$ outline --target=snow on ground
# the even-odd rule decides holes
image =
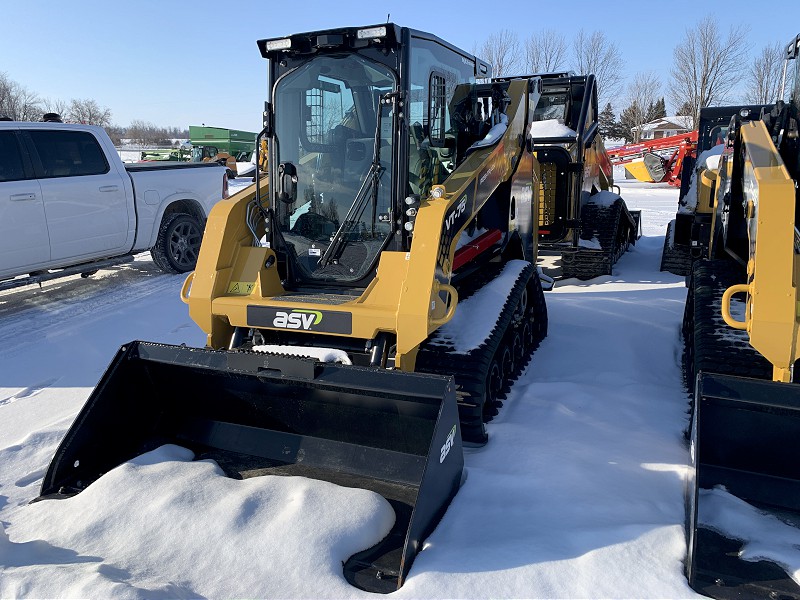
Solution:
[[[212,597],[374,597],[349,586],[341,574],[341,561],[356,549],[372,545],[389,528],[392,516],[380,496],[301,478],[263,477],[240,482],[227,479],[211,461],[192,461],[188,451],[168,445],[112,471],[74,499],[31,504],[58,443],[118,347],[133,339],[202,346],[205,340],[178,298],[183,276],[162,275],[144,254],[132,263],[85,280],[75,278],[0,294],[0,552],[0,597],[181,598]],[[632,208],[643,210],[644,237],[620,260],[613,274],[590,281],[564,280],[546,294],[551,330],[488,429],[491,441],[484,448],[466,450],[467,479],[436,530],[425,543],[398,598],[679,598],[696,597],[684,579],[683,483],[689,454],[682,433],[687,424],[687,399],[681,384],[679,330],[686,290],[682,278],[658,271],[664,232],[677,207],[677,190],[664,186],[623,181],[622,194]]]

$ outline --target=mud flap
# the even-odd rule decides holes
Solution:
[[[800,586],[777,564],[765,560],[747,561],[738,558],[744,542],[723,535],[703,523],[703,495],[700,491],[722,486],[732,495],[798,529],[800,539],[800,398],[800,385],[712,374],[699,374],[697,381],[691,440],[691,469],[686,491],[688,553],[686,567],[689,584],[694,590],[714,598],[752,598],[800,600]]]
[[[138,455],[170,442],[193,450],[198,458],[214,458],[229,476],[241,478],[265,474],[298,475],[374,491],[387,499],[395,510],[396,522],[388,536],[376,546],[349,558],[343,570],[348,582],[367,591],[387,593],[400,588],[424,539],[433,531],[458,489],[464,465],[453,378],[321,363],[310,359],[258,353],[217,351],[134,341],[120,349],[60,445],[43,480],[40,499],[67,497],[78,493],[109,470]]]

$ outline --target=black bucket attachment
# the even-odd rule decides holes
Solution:
[[[722,599],[743,598],[779,600],[800,600],[800,586],[778,565],[767,560],[747,561],[738,558],[744,542],[726,537],[700,522],[703,512],[700,490],[723,486],[731,494],[760,510],[772,515],[797,528],[797,538],[800,543],[800,385],[712,374],[701,374],[698,378],[691,438],[693,471],[687,486],[687,529],[688,553],[686,568],[690,587],[710,597]]]
[[[309,359],[260,353],[215,351],[134,341],[120,349],[60,445],[43,480],[40,499],[66,497],[77,494],[102,475],[122,463],[166,443],[188,447],[200,458],[212,458],[231,476],[239,478],[265,474],[298,475],[377,492],[387,499],[395,510],[396,522],[388,536],[374,547],[352,556],[343,567],[348,582],[364,590],[386,593],[399,589],[424,538],[434,529],[460,485],[463,457],[454,385],[451,378],[321,363]]]
[[[643,162],[648,173],[652,180],[657,183],[663,181],[666,176],[666,167],[665,169],[666,161],[661,157],[655,153],[647,152],[643,154]]]

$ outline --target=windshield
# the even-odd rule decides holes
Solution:
[[[218,154],[218,150],[216,147],[208,146],[194,146],[192,149],[192,161],[197,162],[202,162],[206,158],[212,158]]]
[[[395,77],[388,68],[355,55],[317,57],[277,81],[274,93],[277,163],[293,163],[297,174],[297,195],[291,205],[281,201],[275,203],[276,223],[291,261],[296,264],[295,274],[299,280],[328,281],[357,281],[366,275],[392,231],[391,197],[392,135],[392,119],[391,104],[378,108],[380,96],[395,90]],[[376,136],[379,158],[375,160]]]

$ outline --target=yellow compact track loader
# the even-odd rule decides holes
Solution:
[[[301,475],[379,492],[397,513],[394,528],[384,541],[350,558],[343,568],[348,581],[365,590],[388,593],[400,587],[424,538],[433,530],[460,485],[463,466],[462,440],[476,446],[488,441],[484,424],[496,413],[506,392],[548,330],[542,283],[536,267],[540,169],[530,130],[543,89],[540,76],[490,80],[490,65],[432,35],[389,23],[372,27],[332,29],[258,41],[258,48],[269,63],[270,88],[257,149],[267,140],[267,177],[215,206],[208,220],[197,266],[180,291],[192,318],[208,336],[204,349],[132,341],[119,351],[59,448],[44,479],[40,496],[53,499],[79,493],[104,473],[140,453],[168,442],[188,447],[200,458],[213,458],[233,478],[270,474]],[[593,148],[596,127],[579,142]]]
[[[687,486],[687,575],[692,588],[714,598],[800,599],[800,561],[787,559],[786,547],[769,548],[781,538],[789,540],[796,557],[800,531],[800,391],[794,369],[800,354],[797,337],[800,332],[800,300],[797,287],[800,276],[800,235],[796,226],[800,204],[800,83],[800,34],[787,47],[787,65],[795,61],[795,86],[789,102],[780,101],[759,120],[733,119],[722,159],[713,178],[716,182],[715,210],[707,244],[709,254],[693,263],[684,321],[686,381],[694,391],[691,437],[692,474]],[[745,302],[735,298],[744,293]]]
[[[738,123],[760,118],[763,111],[771,111],[773,105],[738,105],[730,106],[701,108],[699,118],[697,147],[694,153],[684,159],[681,171],[681,183],[676,217],[668,225],[665,237],[660,270],[687,277],[691,271],[692,260],[708,255],[714,216],[717,182],[718,161],[728,137],[732,118]]]

